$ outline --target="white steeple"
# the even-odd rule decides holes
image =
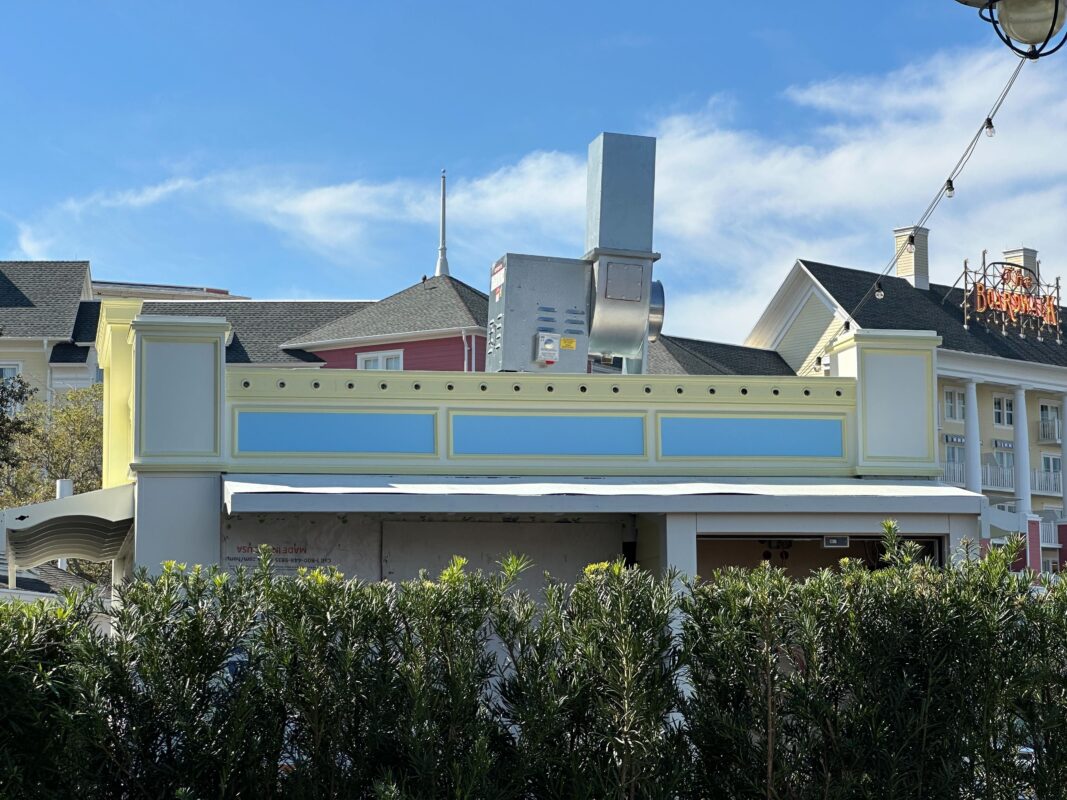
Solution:
[[[449,275],[449,269],[446,252],[446,173],[444,168],[441,173],[440,229],[440,241],[438,255],[435,272],[435,276]]]

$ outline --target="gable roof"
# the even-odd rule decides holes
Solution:
[[[100,313],[100,300],[91,301],[81,301],[77,312],[71,337],[73,343],[84,345],[90,345],[95,343]]]
[[[671,336],[662,335],[649,345],[648,370],[651,374],[783,376],[796,375],[777,352],[749,347]]]
[[[225,317],[233,328],[232,340],[226,349],[226,362],[233,364],[318,364],[324,362],[318,356],[300,349],[285,347],[284,343],[289,339],[351,314],[371,304],[366,301],[284,301],[217,300],[213,301],[157,301],[144,303],[140,313],[147,315],[180,315],[214,317]]]
[[[885,297],[880,300],[871,297],[856,314],[855,321],[861,328],[876,329],[932,330],[942,337],[942,349],[972,354],[990,356],[1067,367],[1067,341],[1059,346],[1052,338],[1039,343],[1033,335],[1023,339],[1013,335],[1006,336],[979,323],[974,323],[964,330],[962,307],[963,293],[961,289],[935,284],[927,290],[916,289],[906,280],[894,276],[880,277],[876,273],[803,260],[800,262],[846,313],[851,313],[877,279],[881,281]]]
[[[452,276],[436,276],[420,282],[367,307],[286,341],[283,346],[307,349],[326,346],[335,346],[350,341],[374,337],[463,328],[486,327],[488,311],[488,296]]]
[[[61,342],[53,345],[49,358],[49,364],[83,364],[88,362],[88,357],[90,350],[90,346],[81,346],[68,342]]]
[[[82,296],[89,274],[89,262],[0,261],[0,324],[5,338],[46,338],[71,339]]]

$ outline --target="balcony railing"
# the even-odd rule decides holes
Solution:
[[[1058,472],[1038,471],[1032,473],[1031,485],[1032,491],[1037,493],[1058,495],[1062,493],[1062,473]]]
[[[1039,440],[1043,442],[1050,442],[1061,443],[1062,437],[1061,423],[1059,419],[1043,419],[1039,421]]]
[[[1002,467],[995,464],[984,464],[982,468],[983,472],[983,488],[996,491],[1015,491],[1015,478],[1014,469],[1010,467]],[[1040,494],[1061,495],[1063,486],[1061,472],[1035,470],[1031,472],[1031,492]],[[966,465],[961,462],[943,462],[941,466],[943,474],[942,480],[946,483],[962,487],[966,485]]]
[[[965,464],[961,462],[947,462],[941,464],[943,471],[943,482],[961,487],[966,484],[966,475]]]
[[[1040,532],[1041,544],[1044,546],[1059,547],[1060,545],[1056,522],[1046,521],[1040,522]]]
[[[994,464],[985,464],[983,467],[983,486],[988,489],[1013,491],[1015,487],[1015,477],[1013,468],[1004,467]]]

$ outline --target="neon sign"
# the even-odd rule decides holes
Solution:
[[[1062,344],[1060,325],[1060,282],[1058,277],[1054,284],[1042,283],[1039,272],[1017,264],[1006,262],[985,263],[984,254],[982,268],[972,270],[966,262],[962,277],[964,291],[962,305],[965,329],[969,329],[971,321],[978,321],[990,328],[997,329],[1006,336],[1011,332],[1024,339],[1033,334],[1040,343],[1047,337],[1054,338],[1057,344]]]

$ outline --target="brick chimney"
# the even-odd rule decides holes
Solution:
[[[910,226],[894,230],[896,251],[901,253],[896,265],[896,276],[906,280],[917,289],[929,290],[929,249],[928,245],[929,229],[922,227]],[[908,242],[913,236],[914,252],[907,246]]]

